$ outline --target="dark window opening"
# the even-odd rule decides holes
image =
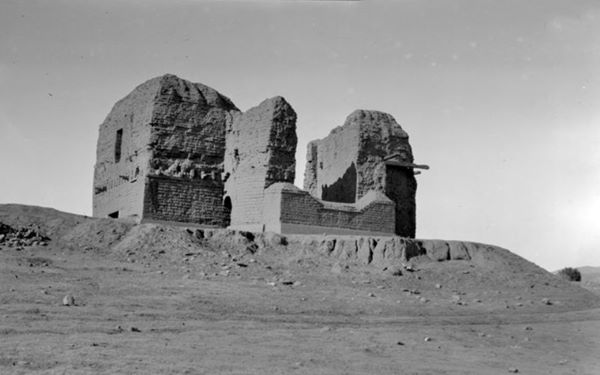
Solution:
[[[116,133],[115,148],[114,153],[115,163],[119,162],[121,158],[122,139],[123,133],[123,129],[119,129]]]
[[[108,217],[112,218],[116,218],[115,219],[119,217],[119,211],[115,211],[115,212],[108,214]]]
[[[224,207],[230,212],[232,208],[232,204],[231,199],[229,196],[226,196],[224,200]]]

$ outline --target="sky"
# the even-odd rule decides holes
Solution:
[[[569,0],[497,0],[303,1],[67,1],[0,1],[0,203],[20,203],[50,207],[75,213],[91,215],[93,170],[98,128],[114,104],[145,80],[167,73],[210,86],[229,97],[244,111],[266,99],[281,94],[298,113],[297,186],[302,186],[307,141],[325,136],[355,109],[372,109],[391,113],[409,135],[416,161],[432,168],[418,176],[417,207],[417,237],[478,241],[504,247],[549,270],[570,266],[600,266],[600,2]]]

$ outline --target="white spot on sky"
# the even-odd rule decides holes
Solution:
[[[407,53],[405,54],[404,55],[404,59],[409,60],[413,57],[413,54],[411,53]]]
[[[476,48],[478,47],[478,43],[475,41],[471,41],[470,43],[469,41],[469,46],[472,48]]]
[[[451,58],[453,59],[451,60],[458,61],[459,59],[459,55],[455,53],[453,54],[452,54]]]
[[[520,36],[516,38],[516,41],[521,44],[522,43],[524,43],[525,39],[521,36]]]

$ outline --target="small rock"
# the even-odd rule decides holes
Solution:
[[[442,288],[442,285],[440,284],[435,284],[435,288],[440,289]]]
[[[420,297],[419,300],[421,303],[425,303],[429,302],[429,299],[428,299],[424,297]]]
[[[340,274],[345,270],[349,268],[349,266],[347,265],[343,265],[339,263],[336,263],[332,266],[331,271],[332,273],[336,274]]]
[[[433,340],[429,337],[425,337],[424,340],[425,342],[429,342]]]
[[[124,330],[122,326],[118,325],[115,327],[115,330],[119,332],[123,332]]]
[[[529,326],[525,326],[527,327],[524,327],[524,330],[530,331],[534,329],[533,328]]]
[[[368,293],[368,296],[371,297],[375,297],[375,294],[371,292],[372,293]]]
[[[289,285],[294,285],[294,281],[286,280],[287,281],[282,281],[281,283],[282,285],[286,285],[291,286]]]
[[[142,331],[138,328],[133,326],[131,328],[130,326],[130,331],[133,332],[140,332]]]
[[[331,331],[331,328],[327,326],[324,327],[319,330],[322,334],[323,333]]]
[[[548,305],[552,305],[552,301],[549,301],[551,300],[547,298],[543,298],[541,302],[543,303],[541,304]]]
[[[404,342],[398,341],[396,344],[400,346],[404,346],[406,344],[402,343]]]
[[[63,297],[62,304],[65,306],[74,306],[75,304],[75,300],[73,296],[71,295],[66,295]]]
[[[509,368],[508,371],[510,373],[517,373],[520,371],[516,368]]]

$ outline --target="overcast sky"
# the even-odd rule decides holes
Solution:
[[[325,136],[355,109],[377,109],[392,114],[410,135],[416,162],[432,166],[418,177],[417,208],[417,237],[470,240],[503,246],[548,269],[585,265],[600,266],[600,1],[547,0],[523,1],[496,0],[363,2],[271,1],[206,2],[202,1],[0,1],[0,203],[20,203],[47,206],[74,213],[91,214],[92,180],[98,127],[114,103],[147,79],[167,73],[211,86],[232,99],[243,111],[274,95],[283,95],[298,112],[297,185],[302,186],[307,141]]]

